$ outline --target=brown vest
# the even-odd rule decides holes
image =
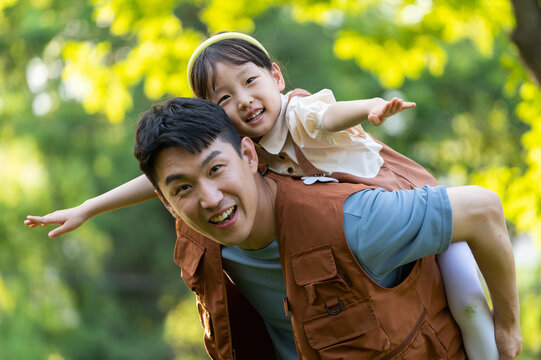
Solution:
[[[349,184],[312,184],[307,192],[301,182],[281,177],[278,181],[279,188],[275,204],[279,247],[288,297],[283,303],[291,317],[299,359],[465,359],[460,331],[449,312],[439,270],[434,255],[418,260],[408,277],[399,285],[390,289],[379,286],[361,268],[348,246],[343,227],[343,203],[349,195],[362,189],[363,185]]]
[[[343,202],[348,195],[367,187],[353,184],[315,184],[308,187],[301,182],[272,173],[268,175],[277,181],[279,188],[275,206],[281,259],[288,296],[284,303],[292,321],[298,353],[301,359],[388,359],[399,355],[406,359],[465,359],[461,337],[457,326],[449,314],[440,274],[433,256],[419,260],[406,280],[394,289],[385,289],[374,283],[357,263],[347,245],[343,229],[342,212]],[[272,345],[260,317],[230,282],[223,272],[219,245],[195,232],[181,222],[177,222],[178,239],[175,248],[175,261],[182,269],[182,278],[197,296],[199,313],[205,332],[205,346],[212,359],[274,359]]]
[[[221,245],[203,236],[178,219],[176,223],[177,239],[174,251],[174,259],[176,264],[180,266],[182,279],[196,295],[198,312],[204,332],[204,344],[210,359],[231,360],[249,360],[253,359],[270,360],[276,360],[271,340],[264,325],[263,320],[251,305],[230,281],[223,271],[221,257]]]

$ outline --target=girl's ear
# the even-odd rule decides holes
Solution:
[[[277,86],[280,92],[284,90],[285,88],[285,81],[282,74],[280,69],[278,65],[277,64],[273,62],[272,65],[272,72],[271,72],[273,77],[276,81]]]
[[[250,169],[255,174],[258,170],[258,158],[253,141],[249,137],[244,137],[241,141],[241,155],[243,159],[247,161]]]

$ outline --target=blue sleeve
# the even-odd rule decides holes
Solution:
[[[432,187],[426,186],[410,190],[402,190],[390,192],[380,188],[361,191],[353,194],[346,199],[344,206],[344,227],[347,241],[352,251],[362,267],[375,281],[381,284],[386,282],[385,278],[391,276],[403,266],[422,257],[443,252],[447,249],[450,244],[452,232],[452,212],[445,186]]]

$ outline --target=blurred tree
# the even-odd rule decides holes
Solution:
[[[179,282],[178,270],[171,260],[175,233],[169,215],[157,200],[96,218],[76,231],[53,241],[45,239],[45,231],[26,229],[22,224],[23,216],[73,206],[140,174],[131,152],[135,118],[153,102],[168,96],[191,96],[184,71],[191,52],[206,35],[223,30],[238,30],[254,34],[285,69],[289,88],[302,87],[314,92],[324,87],[332,88],[340,100],[397,94],[417,102],[417,109],[390,118],[382,128],[366,127],[379,138],[428,167],[448,186],[474,182],[499,192],[513,233],[531,233],[541,242],[541,190],[537,184],[541,174],[541,94],[521,64],[520,57],[535,72],[523,50],[536,51],[540,41],[533,35],[523,44],[519,39],[531,23],[516,6],[531,6],[530,16],[538,15],[539,1],[513,2],[517,22],[513,35],[521,55],[507,37],[516,25],[510,1],[346,0],[293,1],[261,0],[218,1],[132,0],[0,0],[0,272],[0,359],[45,359],[204,358],[200,336],[201,330],[190,308],[193,298]],[[539,303],[541,296],[538,278],[521,285],[525,353],[520,359],[536,359],[541,356]]]
[[[536,80],[537,84],[541,86],[541,49],[539,45],[541,42],[541,4],[536,0],[520,1],[516,0],[512,0],[513,8],[516,20],[516,26],[512,33],[512,39],[519,49],[521,56],[525,64],[529,69]]]
[[[64,64],[62,53],[67,41],[98,38],[112,39],[110,33],[96,25],[92,18],[93,7],[85,1],[40,1],[0,1],[0,303],[0,359],[124,359],[173,358],[173,350],[163,337],[166,316],[187,294],[187,290],[179,285],[178,269],[172,261],[174,234],[172,220],[159,201],[120,211],[117,216],[99,218],[74,232],[54,241],[47,239],[45,230],[28,231],[20,222],[27,214],[42,213],[75,205],[136,176],[140,173],[131,153],[134,122],[138,114],[130,113],[131,121],[112,123],[101,113],[90,115],[78,104],[87,89],[82,82],[73,83],[61,81]],[[138,104],[132,110],[141,111],[151,105],[140,90],[134,89],[129,96]],[[205,356],[201,346],[194,354]]]

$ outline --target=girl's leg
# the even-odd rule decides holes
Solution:
[[[444,284],[447,298],[451,313],[461,330],[466,352],[470,360],[481,359],[485,360],[500,359],[495,340],[493,318],[487,303],[477,272],[476,262],[466,242],[451,243],[449,250],[436,256]]]

